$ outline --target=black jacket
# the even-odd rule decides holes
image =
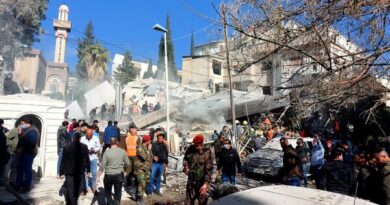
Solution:
[[[65,126],[61,126],[58,128],[57,135],[57,145],[58,149],[62,149],[63,148],[67,145],[68,145],[70,140],[68,136],[67,129]]]
[[[152,152],[153,156],[157,156],[158,158],[158,163],[163,163],[167,164],[168,162],[168,150],[167,145],[163,143],[153,142],[152,147]]]
[[[241,163],[240,158],[237,151],[235,149],[231,148],[232,149],[226,150],[226,149],[221,152],[218,164],[218,170],[222,169],[222,173],[229,175],[235,175],[236,173],[236,166],[237,168],[237,172],[240,173],[241,173]]]
[[[72,143],[65,147],[64,147],[63,151],[62,160],[60,166],[60,175],[80,175],[84,173],[85,171],[90,172],[90,161],[88,153],[88,147],[85,145],[79,142],[72,142]]]
[[[353,179],[353,170],[351,166],[347,164],[342,161],[336,160],[335,160],[325,164],[324,169],[324,183],[326,186],[326,190],[329,191],[342,194],[349,195],[352,193]]]

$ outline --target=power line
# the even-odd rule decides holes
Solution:
[[[146,59],[151,59],[155,61],[156,60],[152,58],[144,55],[131,49],[125,48],[122,47],[110,42],[95,37],[96,41],[103,43],[103,44],[111,46],[124,51],[128,50],[132,53],[138,56],[142,57]],[[74,30],[76,32],[84,35],[84,32],[78,30],[74,28],[71,29]],[[61,22],[56,22],[62,25],[63,25],[65,24],[61,24]],[[53,19],[55,19],[54,17]]]

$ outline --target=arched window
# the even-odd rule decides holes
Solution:
[[[52,93],[59,92],[59,88],[61,80],[59,76],[55,75],[53,76],[51,76],[48,81],[49,83],[49,91]]]

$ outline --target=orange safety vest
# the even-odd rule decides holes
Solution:
[[[126,152],[128,157],[135,157],[136,155],[137,146],[137,142],[138,136],[132,136],[129,132],[126,139]]]

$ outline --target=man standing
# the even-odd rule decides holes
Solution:
[[[311,153],[311,167],[310,169],[312,173],[312,178],[315,182],[316,188],[319,189],[324,190],[325,186],[322,182],[323,174],[324,154],[325,150],[317,134],[314,134],[312,143],[313,145]]]
[[[108,124],[106,128],[105,129],[103,139],[104,143],[103,152],[102,150],[102,155],[103,155],[106,149],[110,147],[110,139],[113,138],[117,138],[118,140],[117,132],[116,128],[113,126],[112,121],[108,121]]]
[[[228,139],[224,141],[224,147],[225,151],[221,154],[217,168],[218,172],[222,172],[222,183],[229,183],[235,185],[236,183],[236,171],[240,177],[241,173],[241,163],[240,158],[238,152],[234,149],[232,148],[231,141]]]
[[[111,138],[110,143],[111,147],[103,156],[101,167],[99,171],[98,178],[98,182],[103,172],[105,172],[104,181],[105,196],[105,200],[106,204],[112,205],[119,205],[121,200],[122,186],[124,179],[125,168],[130,165],[128,158],[124,150],[116,146],[118,142],[116,138]],[[112,188],[114,185],[114,202],[112,199]]]
[[[168,163],[168,148],[166,144],[164,142],[164,136],[166,136],[162,133],[159,133],[157,137],[158,137],[157,141],[152,144],[152,150],[153,158],[152,171],[150,177],[148,189],[147,193],[149,197],[150,197],[153,191],[153,187],[155,187],[155,193],[161,196],[160,187],[161,176],[164,170],[164,165],[165,167]]]
[[[142,144],[137,148],[137,152],[136,156],[137,156],[134,161],[135,169],[135,174],[137,178],[138,183],[137,198],[137,204],[140,205],[144,205],[143,196],[144,195],[146,186],[149,179],[151,166],[152,165],[153,157],[149,147],[151,143],[151,138],[149,135],[145,135],[142,139]]]
[[[60,167],[60,171],[61,179],[65,178],[64,187],[66,188],[65,199],[67,205],[76,205],[80,192],[81,184],[83,180],[84,175],[84,171],[87,170],[87,175],[90,175],[90,161],[88,153],[88,147],[80,142],[81,138],[81,134],[79,132],[75,132],[73,138],[73,142],[67,146],[63,148],[63,154],[62,161]]]
[[[376,154],[376,160],[378,164],[379,170],[380,175],[382,184],[381,183],[382,190],[382,194],[383,198],[381,201],[383,202],[380,204],[384,204],[389,205],[390,203],[390,160],[389,156],[387,152],[383,150]]]
[[[21,129],[23,130],[18,143],[16,152],[20,154],[19,163],[17,169],[16,189],[21,189],[22,192],[26,192],[30,191],[32,184],[32,167],[33,161],[38,152],[38,146],[40,135],[39,131],[36,127],[32,125],[31,119],[23,119],[22,122]]]
[[[137,135],[137,129],[134,125],[130,125],[129,128],[129,132],[126,138],[126,152],[128,159],[129,157],[130,164],[127,168],[127,171],[128,175],[126,179],[126,188],[127,188],[134,185],[134,179],[135,181],[134,174],[134,160],[137,154],[137,146],[141,143]]]
[[[299,166],[299,161],[298,156],[295,149],[289,143],[287,138],[282,137],[280,140],[280,144],[283,149],[284,154],[283,155],[283,167],[284,175],[283,182],[287,185],[296,186],[300,186],[300,180],[301,174]]]
[[[61,126],[58,128],[57,133],[57,152],[58,156],[57,167],[57,178],[61,177],[60,176],[60,165],[62,158],[62,156],[63,148],[70,143],[70,139],[69,139],[67,130],[68,128],[69,122],[67,121],[63,121]]]
[[[148,114],[148,104],[146,100],[145,102],[142,106],[142,113],[143,115]]]
[[[225,138],[226,139],[231,139],[232,135],[232,133],[231,129],[227,126],[223,126],[222,131],[221,130],[220,134],[223,133],[223,135]]]
[[[343,161],[343,151],[341,147],[338,147],[332,150],[332,156],[333,160],[331,162],[327,162],[324,166],[324,174],[323,183],[325,186],[327,191],[333,192],[341,194],[348,195],[352,194],[353,176],[353,168],[349,165]]]
[[[297,143],[296,150],[299,160],[300,164],[300,168],[303,176],[304,182],[304,186],[307,187],[307,175],[309,170],[309,166],[308,163],[310,160],[310,152],[309,148],[306,147],[304,143],[303,138],[298,138]]]
[[[15,185],[16,181],[17,172],[17,168],[19,160],[19,154],[16,153],[17,146],[19,141],[19,137],[22,132],[23,131],[19,128],[19,124],[17,126],[6,133],[5,134],[7,141],[8,150],[10,153],[10,159],[7,166],[6,172],[6,176],[9,180],[10,185]]]
[[[120,129],[118,126],[118,121],[114,121],[114,126],[116,130],[117,134],[116,137],[117,135],[118,142],[120,142],[121,138],[120,140],[121,136]]]
[[[92,129],[88,129],[85,136],[81,138],[81,143],[85,144],[88,148],[89,153],[90,165],[90,170],[91,176],[90,178],[87,174],[85,177],[85,182],[86,182],[85,186],[85,190],[88,190],[88,188],[91,188],[92,193],[96,193],[97,168],[98,164],[98,158],[97,154],[98,154],[101,148],[101,146],[98,138],[93,135],[93,131]]]
[[[209,189],[210,184],[213,170],[213,163],[214,159],[212,152],[204,147],[204,139],[203,135],[198,135],[194,137],[193,142],[194,146],[191,150],[187,150],[184,159],[183,165],[184,169],[183,170],[188,177],[187,185],[186,190],[186,200],[185,204],[194,205],[197,199],[199,205],[203,205],[207,204],[208,199],[207,192]],[[190,145],[189,149],[192,147]]]
[[[97,112],[98,107],[94,107],[96,108],[91,109],[90,113],[89,111],[90,120],[95,120]]]
[[[7,140],[5,135],[3,131],[3,127],[1,125],[0,128],[0,184],[1,186],[4,179],[4,173],[7,162],[8,163],[10,156],[10,155],[7,151]]]
[[[217,164],[218,164],[220,159],[220,155],[222,154],[224,146],[225,139],[224,134],[222,131],[218,137],[219,138],[215,140],[213,144],[214,147],[214,151]]]
[[[103,121],[106,117],[107,107],[107,103],[106,103],[102,105],[101,108],[101,118]]]

